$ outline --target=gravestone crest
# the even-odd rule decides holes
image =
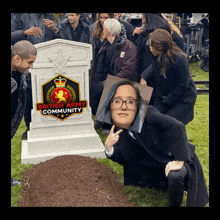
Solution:
[[[51,54],[51,56],[48,56],[48,58],[52,63],[53,61],[53,69],[54,73],[59,74],[59,73],[61,74],[65,72],[66,72],[67,63],[68,59],[72,56],[65,55],[62,50],[58,49],[57,52],[57,54]]]

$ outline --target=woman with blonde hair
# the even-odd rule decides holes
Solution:
[[[93,55],[93,59],[95,59],[99,51],[102,46],[106,41],[106,36],[104,32],[103,34],[103,28],[104,22],[108,19],[114,18],[114,13],[97,13],[97,21],[91,27],[92,32],[93,34],[92,39]],[[121,25],[121,30],[120,37],[123,39],[127,39],[126,34],[126,30],[122,23]]]
[[[93,59],[93,64],[91,69],[90,80],[90,106],[92,109],[92,113],[95,114],[97,109],[98,105],[105,83],[108,74],[133,81],[137,81],[136,72],[136,66],[138,57],[137,56],[137,49],[135,45],[130,41],[126,39],[122,39],[120,36],[121,30],[121,25],[119,21],[115,19],[106,19],[103,25],[103,32],[106,39],[105,41],[99,50],[97,54]]]

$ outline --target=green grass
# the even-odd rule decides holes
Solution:
[[[203,168],[206,183],[209,191],[209,94],[202,94],[197,96],[197,98],[194,110],[194,120],[189,123],[186,127],[187,135],[190,142],[196,145],[196,152],[199,158]],[[130,199],[130,201],[140,207],[164,207],[168,202],[168,193],[153,189],[145,189],[138,187],[130,186],[126,186],[126,192]],[[11,176],[23,182],[23,171],[28,168],[32,167],[32,165],[25,165],[21,164],[21,135],[26,129],[24,121],[22,121],[17,132],[11,142]],[[195,75],[194,80],[209,80],[209,74],[205,72],[198,68],[199,62],[190,64],[190,69],[193,75]],[[108,164],[116,173],[120,178],[122,185],[123,183],[123,167],[107,158],[103,159],[96,159],[102,163]],[[21,196],[22,186],[12,186],[11,189],[11,206],[18,206],[18,201]],[[103,143],[105,142],[106,136],[101,134],[102,129],[98,129],[97,131]],[[186,195],[185,195],[181,206],[186,206]],[[209,207],[209,204],[205,205]]]
[[[199,65],[200,61],[196,62],[190,63],[190,71],[193,77],[194,82],[195,81],[200,80],[209,80],[209,73],[204,71],[200,68],[199,69]]]
[[[26,126],[23,119],[14,137],[11,141],[11,176],[19,180],[19,181],[23,181],[23,171],[28,168],[30,168],[34,165],[27,165],[21,164],[21,141],[22,143],[21,137],[23,133],[26,129]],[[22,186],[20,185],[15,186],[11,187],[11,206],[14,207],[18,206],[18,200],[20,199],[20,195],[22,190]]]

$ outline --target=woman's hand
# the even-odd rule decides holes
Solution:
[[[114,134],[115,125],[113,125],[107,138],[105,144],[105,148],[106,146],[107,151],[110,151],[113,145],[117,143],[119,139],[119,134],[123,132],[123,131],[122,129],[118,131],[115,133]]]
[[[138,35],[142,33],[143,32],[143,28],[142,27],[138,27],[134,29],[133,35],[138,34]]]
[[[167,177],[170,171],[173,170],[179,170],[183,167],[184,163],[184,161],[170,161],[166,166],[165,170],[165,174],[166,176]]]
[[[147,81],[145,79],[141,78],[140,83],[142,85],[147,85]]]

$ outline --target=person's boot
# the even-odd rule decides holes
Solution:
[[[22,135],[22,140],[27,140],[27,135],[28,127],[26,130]]]
[[[96,130],[102,127],[103,124],[104,123],[96,120],[94,122],[94,126],[95,130]]]
[[[26,122],[27,129],[26,130],[22,135],[22,140],[27,140],[27,133],[30,129],[29,124],[28,127]]]

